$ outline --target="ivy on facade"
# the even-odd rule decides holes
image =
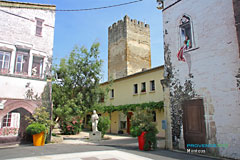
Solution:
[[[240,91],[240,67],[236,76],[237,80],[237,87]]]
[[[171,60],[171,52],[168,44],[164,44],[164,54],[165,64],[164,77],[167,81],[168,83],[167,85],[170,89],[170,106],[172,129],[172,134],[173,142],[176,143],[178,142],[175,140],[180,138],[182,123],[183,125],[183,110],[182,106],[184,102],[184,101],[189,100],[195,97],[196,95],[195,90],[194,92],[192,80],[193,76],[192,74],[189,74],[189,79],[187,79],[183,85],[181,85],[180,80],[173,75],[177,75],[177,73],[172,65]]]
[[[120,111],[124,113],[125,114],[126,114],[130,111],[136,111],[138,109],[143,110],[147,109],[154,110],[158,109],[157,110],[163,111],[164,107],[164,105],[163,101],[159,101],[161,102],[152,102],[137,104],[130,104],[114,106],[113,105],[105,106],[98,106],[92,109],[98,110],[96,111],[103,113],[104,113],[108,112],[106,113],[111,113],[115,111]],[[93,110],[89,110],[90,113]]]

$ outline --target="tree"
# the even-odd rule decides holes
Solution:
[[[110,117],[102,117],[102,115],[99,119],[98,126],[97,126],[99,131],[100,131],[102,135],[102,139],[103,138],[107,131],[110,127],[111,122],[109,118]]]
[[[53,67],[54,73],[58,78],[52,86],[53,90],[53,94],[52,95],[54,107],[54,112],[55,118],[59,117],[60,125],[65,133],[69,131],[70,132],[66,134],[73,134],[76,132],[72,132],[76,126],[80,126],[81,120],[88,110],[96,106],[98,102],[100,95],[104,94],[104,92],[99,85],[101,77],[102,77],[101,72],[102,60],[99,59],[99,43],[94,43],[91,47],[89,51],[84,47],[79,48],[77,45],[70,54],[69,58],[65,58],[61,59],[59,66]],[[77,127],[76,130],[80,130]]]

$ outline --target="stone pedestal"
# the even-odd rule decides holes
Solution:
[[[100,141],[101,139],[101,132],[97,131],[98,132],[90,132],[89,135],[89,140],[92,141]]]

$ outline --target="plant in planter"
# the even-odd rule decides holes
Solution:
[[[37,124],[35,123],[43,125],[45,127],[44,142],[47,136],[50,132],[51,127],[54,126],[54,122],[50,119],[50,113],[48,112],[47,111],[45,107],[38,107],[38,109],[37,107],[31,117],[27,116],[25,118],[29,123],[30,124],[29,127],[32,124]]]
[[[156,123],[153,122],[153,116],[151,110],[147,110],[145,111],[141,110],[137,110],[133,115],[132,117],[131,124],[130,132],[133,137],[138,137],[139,145],[139,149],[142,150],[146,150],[155,149],[157,145],[157,140],[156,135],[158,132],[157,128],[156,127]]]
[[[43,146],[45,143],[45,136],[46,128],[44,124],[37,123],[33,123],[27,126],[29,127],[26,128],[26,132],[31,135],[33,136],[33,142],[34,146]]]

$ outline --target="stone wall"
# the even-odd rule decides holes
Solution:
[[[151,68],[151,62],[150,39],[150,30],[149,25],[143,23],[139,21],[130,19],[128,16],[125,16],[123,20],[120,20],[116,23],[109,27],[108,32],[108,78],[112,77],[114,79],[120,78],[140,71],[144,68]]]
[[[1,19],[0,23],[1,27],[0,32],[0,43],[4,43],[8,44],[19,45],[25,44],[26,45],[32,49],[43,52],[48,55],[50,56],[52,55],[53,45],[54,34],[55,18],[55,11],[49,10],[34,9],[14,8],[4,7],[0,7],[1,11],[0,12],[0,19]],[[39,18],[45,20],[43,21],[42,36],[37,36],[35,35],[36,29],[36,18]]]
[[[209,1],[189,0],[183,0],[163,11],[163,24],[165,45],[169,46],[169,52],[165,52],[165,59],[168,55],[170,58],[171,68],[167,70],[166,76],[170,71],[175,77],[170,77],[173,82],[179,82],[180,86],[184,86],[185,81],[191,79],[193,89],[196,94],[194,98],[200,98],[204,100],[206,131],[207,138],[205,143],[212,144],[228,144],[228,147],[220,147],[212,149],[206,149],[212,154],[218,154],[223,157],[240,158],[239,150],[240,142],[240,137],[239,133],[240,129],[240,107],[240,95],[236,77],[238,73],[240,61],[239,58],[239,50],[234,17],[233,4],[231,0],[213,0]],[[178,61],[177,54],[180,48],[180,35],[179,22],[183,15],[187,15],[190,16],[191,20],[193,38],[193,48],[184,54],[187,62]],[[170,91],[174,93],[173,83],[170,87]],[[165,7],[171,4],[166,1]],[[172,4],[178,0],[171,0]]]
[[[6,51],[10,53],[10,61],[9,72],[4,73],[0,71],[0,88],[5,91],[0,93],[0,98],[5,98],[22,99],[26,98],[26,84],[31,82],[31,86],[36,94],[40,95],[44,89],[46,82],[45,77],[47,73],[50,73],[51,61],[53,49],[54,30],[55,22],[55,6],[44,5],[28,3],[6,2],[0,2],[0,51]],[[15,74],[16,66],[16,55],[17,49],[24,49],[29,51],[28,73],[26,75],[20,74]],[[42,76],[36,77],[32,76],[33,56],[41,57],[43,60],[42,72]],[[36,18],[39,18],[43,20],[42,31],[42,35],[37,37],[36,33]],[[16,6],[16,4],[18,8],[11,8],[5,6]],[[29,9],[33,7],[39,7],[39,9]],[[20,7],[28,7],[28,9],[22,8]]]
[[[143,23],[136,20],[133,20],[128,18],[127,21],[127,67],[128,67],[127,71],[127,75],[142,71],[142,68],[147,69],[151,68],[151,55],[150,36],[150,30],[149,25]]]
[[[233,0],[233,6],[235,19],[235,23],[237,34],[238,39],[239,51],[239,58],[240,56],[240,1],[238,0]]]
[[[1,90],[0,95],[0,101],[1,105],[0,114],[0,126],[4,128],[6,127],[2,125],[3,117],[12,111],[20,113],[19,137],[11,138],[5,136],[0,139],[0,142],[8,142],[17,141],[21,139],[26,139],[25,134],[25,130],[27,123],[24,118],[25,116],[33,113],[36,107],[41,105],[46,107],[48,111],[52,114],[51,101],[51,82],[47,82],[46,78],[51,75],[51,62],[53,51],[54,28],[55,24],[55,6],[28,3],[24,3],[1,1],[0,4],[0,50],[6,52],[10,53],[9,68],[0,71],[0,86]],[[17,51],[18,49],[27,51],[28,60],[21,60],[18,64],[22,65],[27,63],[25,73],[16,73]],[[39,65],[39,75],[34,74],[33,67],[34,69],[33,62],[35,56],[42,60]],[[36,31],[37,19],[43,19],[41,35],[36,35]]]
[[[114,23],[113,25],[109,27],[108,32],[108,79],[112,78],[115,79],[121,77],[123,77],[127,75],[127,67],[126,58],[127,60],[126,46],[127,40],[126,42],[127,33],[125,21],[120,20],[118,23]]]

